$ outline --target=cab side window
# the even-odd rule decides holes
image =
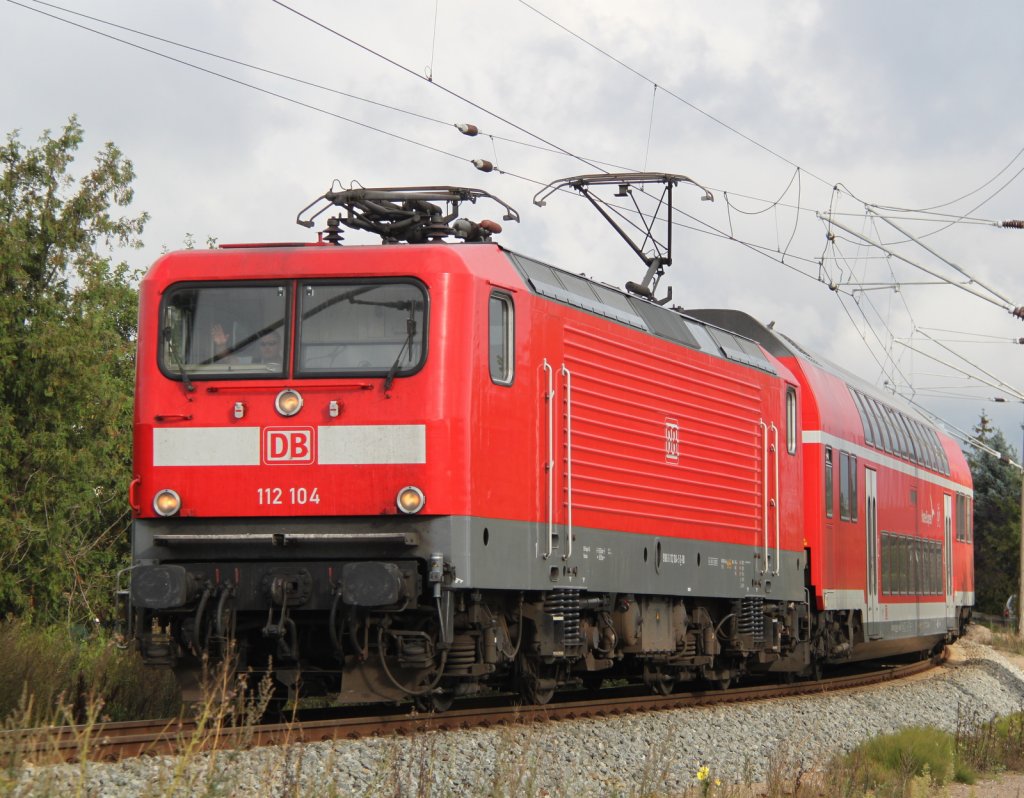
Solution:
[[[488,306],[488,360],[490,377],[493,382],[500,385],[511,385],[514,377],[514,308],[511,295],[495,292],[490,295]]]

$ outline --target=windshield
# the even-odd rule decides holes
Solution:
[[[412,281],[390,282],[364,280],[356,281],[307,283],[299,287],[298,353],[295,372],[304,376],[338,375],[408,375],[422,366],[426,337],[426,292],[420,284]]]
[[[288,287],[283,283],[253,285],[225,284],[221,283],[172,287],[164,300],[161,324],[160,364],[165,373],[174,376],[185,374],[192,378],[282,376],[286,372]]]
[[[297,353],[295,357],[295,376],[310,378],[328,376],[379,376],[389,380],[416,372],[421,366],[425,355],[427,295],[423,286],[414,280],[391,281],[365,280],[304,282],[183,284],[170,288],[163,302],[160,336],[160,366],[166,375],[180,379],[271,378],[289,375],[292,290],[298,293]]]

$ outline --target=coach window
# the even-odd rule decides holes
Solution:
[[[855,455],[850,455],[850,470],[849,474],[850,478],[849,491],[850,493],[851,521],[858,521],[858,476],[857,459]]]
[[[787,452],[792,455],[796,453],[797,443],[797,404],[796,389],[791,386],[787,386],[786,399],[787,425]]]
[[[500,293],[492,293],[489,300],[488,313],[489,334],[488,339],[488,359],[490,376],[493,382],[500,385],[511,385],[514,374],[514,310],[511,296]]]
[[[864,402],[864,397],[856,390],[851,391],[861,419],[865,441],[868,445],[875,446],[875,435],[871,419]]]
[[[868,401],[878,428],[879,436],[878,448],[890,453],[894,452],[889,429],[881,405],[877,400],[870,398]]]
[[[833,518],[833,506],[834,496],[833,487],[834,483],[833,478],[833,451],[831,446],[825,446],[825,453],[824,482],[825,504],[825,513],[827,518]]]
[[[839,474],[840,496],[840,514],[841,520],[850,520],[850,511],[848,487],[849,471],[849,454],[845,452],[840,452],[839,457]]]
[[[893,438],[893,442],[894,454],[899,457],[905,458],[907,454],[907,445],[898,423],[896,411],[886,406],[882,406],[887,417],[887,422]]]
[[[840,452],[840,514],[841,520],[854,521],[858,520],[857,505],[857,457],[844,452]]]

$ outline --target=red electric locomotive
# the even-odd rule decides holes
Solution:
[[[598,685],[605,677],[642,679],[658,691],[698,677],[721,686],[748,672],[812,675],[824,662],[935,648],[959,632],[971,604],[970,478],[958,449],[921,418],[744,316],[727,312],[683,313],[653,302],[649,279],[667,261],[653,262],[644,283],[625,292],[502,249],[488,240],[498,225],[457,219],[459,204],[490,196],[467,188],[329,191],[325,205],[343,208],[317,244],[233,246],[168,254],[153,266],[141,285],[136,407],[133,554],[130,599],[133,632],[145,662],[174,668],[187,696],[199,690],[205,660],[226,658],[240,671],[270,669],[291,694],[330,694],[343,703],[414,700],[434,706],[483,690],[518,691],[541,703],[563,684]],[[340,225],[378,232],[384,246],[341,246]]]

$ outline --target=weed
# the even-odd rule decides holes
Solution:
[[[32,715],[25,719],[32,725],[41,725],[53,708],[67,704],[71,707],[71,719],[77,723],[85,722],[91,696],[103,700],[102,720],[120,721],[177,715],[181,705],[171,672],[147,668],[134,650],[119,648],[119,641],[99,629],[86,636],[76,635],[64,628],[39,628],[11,619],[0,622],[0,670],[5,676],[0,682],[0,716],[5,718],[25,708],[23,695],[32,696]]]

